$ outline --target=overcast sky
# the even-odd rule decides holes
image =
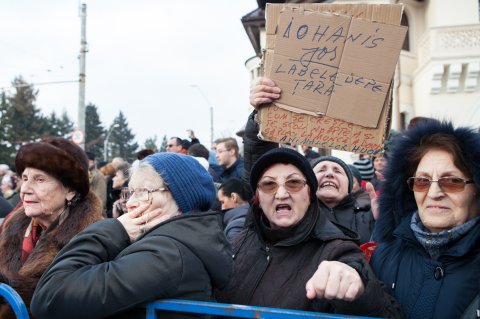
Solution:
[[[159,143],[164,135],[186,137],[186,129],[193,129],[202,142],[209,147],[210,135],[209,105],[198,89],[190,87],[193,83],[200,88],[214,109],[214,124],[215,138],[235,135],[245,122],[249,112],[249,75],[244,65],[245,61],[255,54],[240,20],[240,18],[257,7],[255,0],[162,1],[154,0],[79,1],[75,0],[16,0],[2,2],[0,8],[0,87],[8,87],[16,75],[22,75],[27,82],[36,84],[38,91],[37,106],[45,116],[53,111],[59,115],[66,109],[72,120],[77,121],[78,105],[78,83],[39,85],[46,82],[77,81],[79,72],[80,30],[79,8],[81,3],[87,3],[87,32],[88,52],[86,58],[86,103],[94,103],[98,108],[101,121],[107,128],[120,111],[124,113],[139,145],[142,146],[146,138],[156,136]]]

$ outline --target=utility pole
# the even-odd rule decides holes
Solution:
[[[82,3],[80,8],[81,28],[81,45],[79,59],[80,70],[79,73],[79,94],[78,117],[78,129],[85,135],[85,90],[86,54],[87,50],[86,33],[86,4]],[[83,149],[85,149],[85,140],[78,145]]]

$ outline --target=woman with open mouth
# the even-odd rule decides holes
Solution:
[[[253,165],[250,176],[250,185],[255,195],[250,209],[247,215],[246,228],[234,241],[232,245],[234,264],[234,274],[226,288],[217,294],[218,301],[230,303],[324,312],[383,317],[401,317],[401,313],[395,300],[390,296],[376,278],[365,257],[352,237],[351,231],[345,228],[341,230],[320,212],[316,194],[318,186],[316,177],[307,159],[301,154],[294,150],[286,148],[276,148],[262,155]]]

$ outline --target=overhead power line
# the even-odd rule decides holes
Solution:
[[[17,85],[12,86],[0,87],[1,90],[17,88],[33,86],[50,85],[68,83],[77,83],[80,81],[78,80],[70,80],[68,81],[62,81],[44,82],[34,83],[28,84],[28,83]]]

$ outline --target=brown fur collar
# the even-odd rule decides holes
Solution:
[[[74,208],[71,208],[68,217],[64,220],[62,224],[58,225],[58,219],[47,229],[43,231],[37,244],[24,264],[22,265],[21,260],[23,239],[27,228],[30,223],[31,219],[25,215],[23,207],[18,209],[6,220],[0,235],[0,252],[2,252],[0,259],[0,281],[12,286],[20,295],[28,307],[35,288],[40,277],[50,264],[61,248],[62,248],[78,233],[91,224],[102,219],[102,203],[93,192],[89,192],[85,199],[77,203]],[[15,318],[6,304],[0,304],[0,318]]]

